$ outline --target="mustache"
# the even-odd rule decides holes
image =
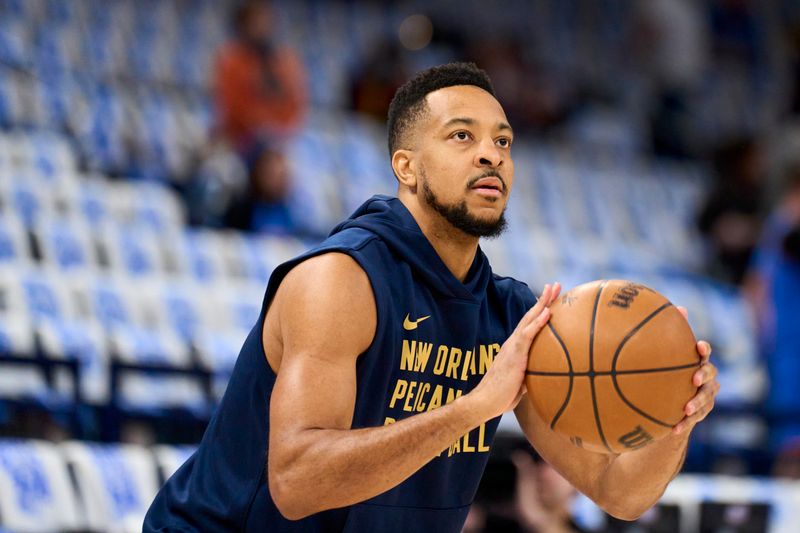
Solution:
[[[506,184],[502,176],[497,170],[493,169],[488,169],[481,174],[470,179],[467,185],[467,188],[470,189],[480,180],[484,178],[491,177],[495,177],[499,179],[501,183],[502,187],[502,192],[506,192],[507,188]]]

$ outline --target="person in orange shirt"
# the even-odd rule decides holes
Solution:
[[[215,65],[215,94],[218,117],[217,122],[218,133],[241,153],[246,153],[263,134],[272,137],[285,137],[297,130],[303,120],[307,106],[307,88],[304,68],[296,53],[290,48],[280,45],[275,39],[273,10],[266,2],[249,0],[237,8],[234,14],[235,37],[220,50]]]

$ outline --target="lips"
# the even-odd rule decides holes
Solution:
[[[470,189],[487,190],[494,190],[501,193],[504,192],[504,187],[503,183],[499,178],[495,177],[484,177],[475,182]]]

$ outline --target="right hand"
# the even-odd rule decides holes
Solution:
[[[530,347],[535,336],[547,322],[550,316],[549,306],[558,298],[561,287],[557,281],[554,285],[547,284],[537,302],[522,318],[513,332],[502,346],[485,376],[470,395],[476,398],[487,414],[486,419],[491,419],[515,408],[525,391],[525,375]]]

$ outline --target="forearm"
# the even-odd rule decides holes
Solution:
[[[353,430],[333,429],[304,429],[286,436],[272,435],[270,444],[269,473],[270,490],[281,511],[289,518],[296,519],[324,510],[353,504],[377,495],[399,484],[465,434],[486,420],[477,408],[474,396],[466,395],[441,408],[416,415],[386,426]],[[276,449],[282,450],[277,455],[272,452]]]
[[[663,494],[668,484],[681,469],[685,456],[689,431],[678,435],[672,434],[641,449],[616,456],[599,478],[597,486],[598,503],[612,515],[625,519],[635,519],[657,502]]]

